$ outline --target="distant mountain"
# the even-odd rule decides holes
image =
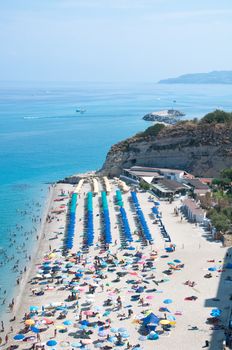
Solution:
[[[180,84],[178,83],[185,84],[232,84],[232,71],[211,71],[213,72],[205,73],[186,74],[175,78],[170,78],[161,80],[157,83],[162,84]]]

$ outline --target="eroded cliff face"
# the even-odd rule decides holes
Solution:
[[[222,169],[232,166],[232,125],[220,124],[196,124],[189,122],[184,124],[165,127],[156,137],[152,136],[144,136],[136,135],[133,137],[112,146],[107,155],[106,160],[100,172],[110,176],[116,176],[120,175],[123,168],[128,168],[134,165],[182,169],[192,173],[197,176],[217,177]]]

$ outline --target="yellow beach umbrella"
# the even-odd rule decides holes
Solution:
[[[62,325],[58,325],[54,328],[61,330],[67,329],[66,328],[66,327]]]
[[[176,324],[176,321],[170,321],[169,324],[173,326],[177,325]]]
[[[29,319],[25,321],[25,324],[29,326],[31,326],[35,324],[35,321],[33,319]]]
[[[160,321],[161,326],[162,325],[167,325],[171,323],[169,322],[171,321],[164,319]]]

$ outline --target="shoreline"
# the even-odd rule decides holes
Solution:
[[[31,253],[32,257],[27,266],[27,271],[23,275],[20,281],[20,284],[14,286],[14,290],[12,298],[16,301],[15,302],[13,309],[6,312],[4,316],[2,317],[3,321],[9,329],[12,324],[10,321],[10,319],[15,316],[18,312],[21,306],[22,298],[33,271],[38,254],[43,241],[44,240],[43,233],[46,223],[46,218],[50,208],[54,194],[54,188],[52,184],[47,187],[48,194],[47,192],[45,203],[44,201],[44,207],[41,214],[41,222],[37,229],[38,231],[34,234],[38,236],[38,240],[35,241],[34,246]]]

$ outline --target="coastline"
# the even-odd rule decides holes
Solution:
[[[39,255],[40,248],[43,246],[43,241],[44,239],[43,234],[46,223],[46,218],[51,206],[52,201],[54,196],[54,189],[53,185],[48,185],[48,192],[44,203],[44,207],[41,214],[41,222],[36,233],[38,237],[38,239],[32,248],[32,256],[31,260],[27,265],[27,270],[22,277],[19,285],[15,284],[13,295],[15,302],[13,309],[5,313],[2,318],[7,327],[9,328],[11,324],[10,321],[11,318],[18,313],[21,307],[24,292],[25,292],[27,285],[33,273],[35,267],[35,263]]]

